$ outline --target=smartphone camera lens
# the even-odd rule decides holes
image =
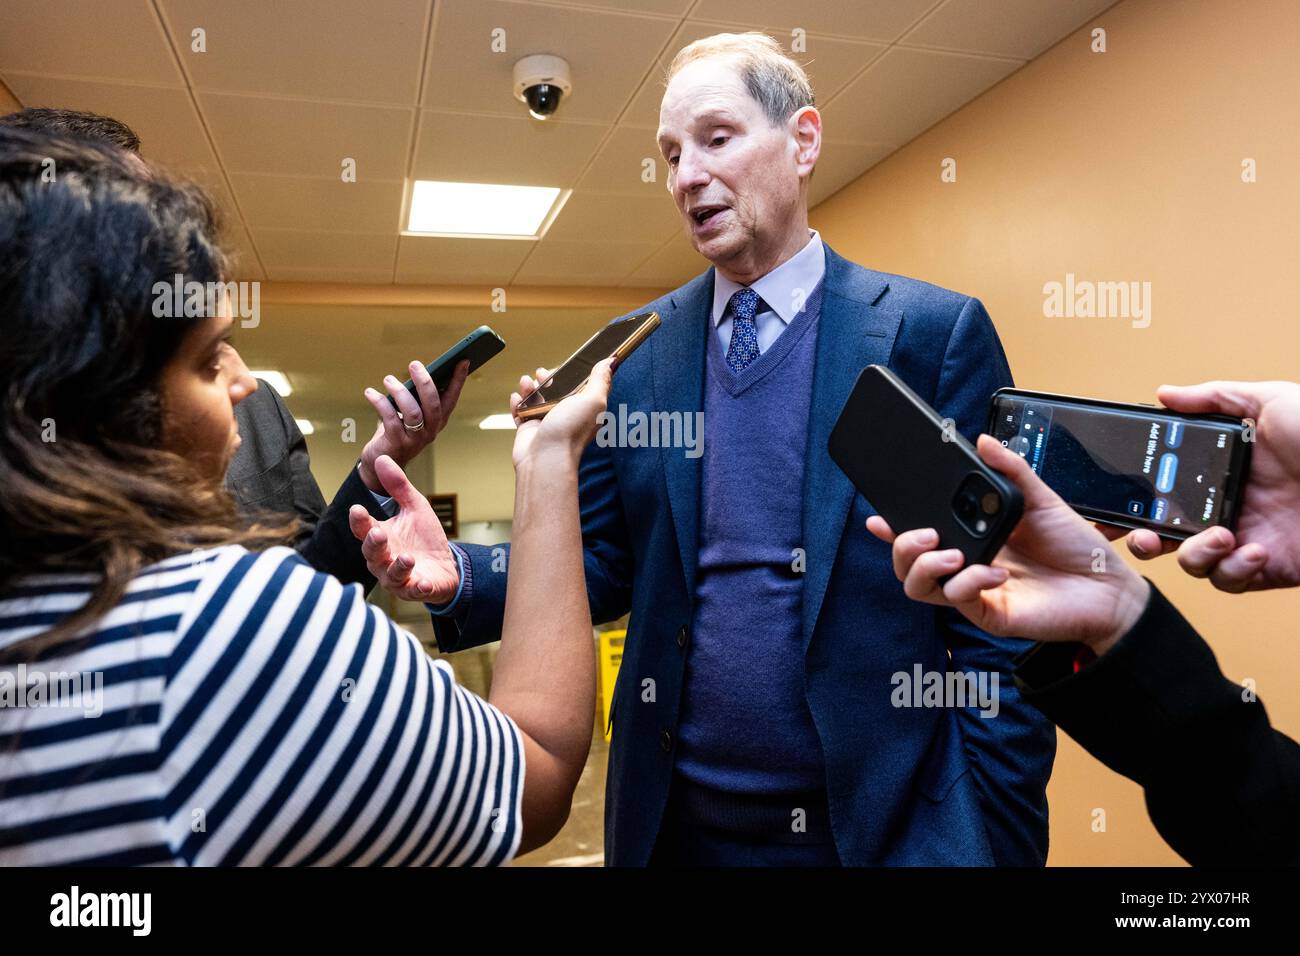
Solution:
[[[988,480],[978,473],[972,472],[964,478],[953,499],[953,511],[959,522],[974,536],[983,538],[989,531],[991,526],[989,519],[1000,511],[1002,503],[1001,495]]]

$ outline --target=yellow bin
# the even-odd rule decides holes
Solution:
[[[621,662],[626,631],[621,629],[599,632],[598,657],[598,669],[600,688],[599,698],[601,707],[601,725],[604,729],[605,741],[609,742],[612,735],[611,731],[610,716],[615,685]]]

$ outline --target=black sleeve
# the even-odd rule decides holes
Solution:
[[[1073,673],[1078,644],[1040,644],[1022,657],[1015,677],[1026,698],[1104,764],[1143,786],[1151,819],[1165,840],[1190,863],[1197,865],[1252,865],[1300,863],[1300,745],[1271,727],[1264,705],[1249,690],[1225,678],[1207,644],[1153,585],[1148,606],[1135,626],[1109,652]]]
[[[289,459],[291,468],[293,501],[294,509],[306,525],[313,526],[320,520],[325,509],[325,502],[319,486],[310,469],[310,461],[305,439],[295,421],[290,416],[286,425],[289,431]]]
[[[250,474],[235,481],[231,492],[249,517],[268,513],[280,518],[294,517],[299,520],[293,547],[303,554],[325,510],[325,501],[310,468],[310,460],[304,436],[282,399],[270,385],[261,382],[257,391],[248,399],[235,407],[244,441],[237,454],[247,454],[250,462],[242,469]]]
[[[291,468],[293,509],[302,522],[302,532],[295,543],[295,548],[312,567],[319,571],[333,576],[345,584],[360,583],[367,594],[377,582],[367,569],[358,542],[352,534],[348,522],[348,511],[353,504],[361,504],[379,521],[388,518],[353,467],[328,506],[312,473],[306,441],[291,414],[278,395],[273,395],[288,442],[288,458]]]

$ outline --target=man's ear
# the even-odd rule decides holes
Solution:
[[[795,158],[798,172],[802,179],[810,176],[819,158],[822,138],[822,125],[819,111],[815,107],[809,106],[798,111],[792,116],[790,121],[796,146]]]

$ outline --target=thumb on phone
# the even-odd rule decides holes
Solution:
[[[987,434],[980,434],[977,440],[977,451],[984,462],[1010,480],[1022,494],[1027,508],[1041,508],[1064,504],[1063,500],[1045,484],[1033,471],[1026,460]]]
[[[612,385],[613,359],[605,359],[594,366],[587,382],[584,386],[583,391],[593,397],[598,399],[603,403],[607,403],[609,392]]]
[[[1173,410],[1186,413],[1216,413],[1242,418],[1258,418],[1264,402],[1273,394],[1267,383],[1250,383],[1218,380],[1187,386],[1161,385],[1157,392],[1158,401]]]

